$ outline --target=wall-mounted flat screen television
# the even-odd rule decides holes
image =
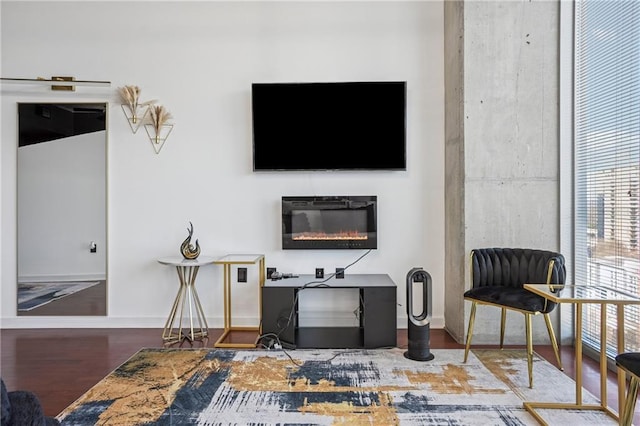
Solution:
[[[379,81],[375,82],[267,83],[252,83],[253,171],[354,170],[406,170],[406,81]]]

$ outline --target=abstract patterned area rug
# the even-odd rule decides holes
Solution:
[[[522,407],[523,401],[575,401],[575,383],[557,368],[536,355],[534,367],[534,388],[529,390],[525,353],[519,350],[475,350],[464,365],[462,350],[433,349],[434,361],[421,362],[405,359],[403,350],[397,348],[376,350],[301,350],[287,351],[203,349],[142,349],[57,416],[63,425],[140,425],[144,424],[185,425],[537,425],[536,420]],[[549,424],[596,425],[617,424],[613,419],[598,411],[542,410],[542,414]],[[585,391],[584,402],[593,403],[597,400]]]
[[[59,282],[45,282],[23,283],[18,283],[18,311],[29,311],[38,307],[44,305],[53,301],[99,284],[101,281],[61,281]]]

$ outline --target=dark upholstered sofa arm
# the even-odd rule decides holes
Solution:
[[[27,391],[16,391],[8,392],[5,385],[4,381],[1,381],[1,392],[2,392],[0,404],[2,416],[1,417],[1,426],[22,426],[26,425],[35,426],[51,426],[60,425],[60,422],[55,418],[45,416],[40,401],[34,393]]]

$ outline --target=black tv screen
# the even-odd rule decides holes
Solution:
[[[378,82],[283,83],[252,83],[253,159],[253,171],[294,170],[406,170],[406,82],[396,81]]]

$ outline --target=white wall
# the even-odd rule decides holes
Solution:
[[[19,2],[1,2],[2,77],[72,75],[79,79],[110,80],[111,89],[79,87],[75,93],[52,92],[44,88],[2,85],[2,136],[2,289],[1,314],[3,327],[61,326],[162,327],[177,289],[176,271],[155,261],[160,256],[176,255],[191,220],[205,255],[219,256],[229,253],[265,253],[267,265],[291,273],[313,273],[315,267],[333,268],[347,265],[364,253],[360,251],[282,251],[280,247],[280,196],[285,195],[378,195],[379,247],[350,269],[351,273],[388,273],[398,285],[398,322],[405,327],[405,275],[413,266],[422,266],[433,276],[433,327],[443,327],[444,271],[443,3],[439,2]],[[15,308],[16,259],[15,252],[16,101],[110,101],[108,189],[108,274],[109,310],[107,318],[17,318]],[[404,80],[408,82],[408,169],[404,172],[377,172],[253,173],[251,169],[250,83],[273,81],[352,81],[357,80]],[[143,99],[157,99],[173,114],[175,126],[161,153],[156,155],[144,131],[132,134],[120,108],[115,89],[128,84],[140,85]],[[211,327],[222,327],[222,267],[210,266],[200,270],[197,287]],[[236,307],[234,325],[256,321],[256,292],[247,291],[246,284],[234,284]],[[249,268],[249,280],[256,280],[255,268]]]

